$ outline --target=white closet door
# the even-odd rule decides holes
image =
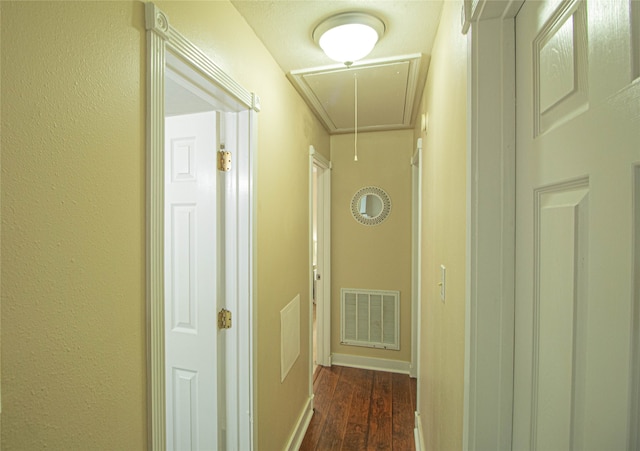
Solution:
[[[634,284],[634,240],[638,240],[638,200],[633,198],[640,159],[640,84],[637,79],[637,21],[631,20],[631,6],[638,3],[619,0],[526,1],[516,19],[517,134],[516,213],[516,292],[513,450],[627,450],[634,430],[638,428],[638,417],[632,406],[638,375],[632,364],[638,353],[638,335],[633,332],[632,316],[638,312],[638,284]]]

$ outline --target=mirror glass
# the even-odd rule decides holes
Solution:
[[[371,187],[365,187],[356,192],[351,201],[351,209],[354,219],[358,222],[364,225],[374,226],[383,222],[389,215],[391,208],[391,202],[387,193],[381,188],[369,186]]]
[[[381,198],[377,194],[370,193],[362,196],[360,200],[360,214],[365,218],[374,218],[380,215],[383,209],[383,203]]]

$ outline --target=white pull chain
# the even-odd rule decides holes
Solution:
[[[358,162],[357,149],[357,144],[358,122],[358,93],[357,80],[357,76],[354,72],[354,94],[355,102],[354,109],[355,113],[354,124],[354,161]]]

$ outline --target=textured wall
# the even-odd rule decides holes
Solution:
[[[427,450],[462,450],[463,387],[465,302],[466,195],[466,37],[461,34],[459,17],[461,1],[445,2],[422,101],[422,111],[429,113],[429,130],[423,144],[422,266],[420,375],[418,404]],[[441,263],[446,266],[446,302],[442,304],[439,287]]]
[[[2,81],[2,449],[146,449],[145,244],[145,138],[145,45],[143,3],[135,2],[1,2]],[[255,35],[229,2],[157,2],[174,26],[245,87],[261,96],[263,108],[258,120],[258,220],[257,423],[259,449],[280,449],[287,440],[308,396],[308,172],[308,146],[312,143],[319,152],[329,155],[329,138]],[[279,379],[279,310],[299,292],[302,300],[301,356],[282,385]]]
[[[413,132],[409,130],[358,134],[358,162],[354,162],[354,136],[350,134],[331,136],[332,186],[332,240],[331,257],[332,261],[331,352],[336,353],[409,362],[411,358],[411,173],[410,159],[413,149]],[[401,320],[400,351],[340,345],[340,288],[352,288],[390,290],[399,290],[401,299],[400,312]],[[367,186],[376,186],[385,190],[391,198],[392,207],[390,216],[382,223],[376,226],[361,225],[353,218],[350,208],[352,197],[360,189]]]
[[[2,449],[143,449],[146,441],[144,261],[144,90],[141,60],[144,54],[143,5],[131,3],[2,2],[2,231]]]

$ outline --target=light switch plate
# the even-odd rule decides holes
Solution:
[[[440,265],[441,275],[441,279],[439,284],[440,288],[440,293],[441,301],[445,303],[446,293],[446,269],[444,265]]]

